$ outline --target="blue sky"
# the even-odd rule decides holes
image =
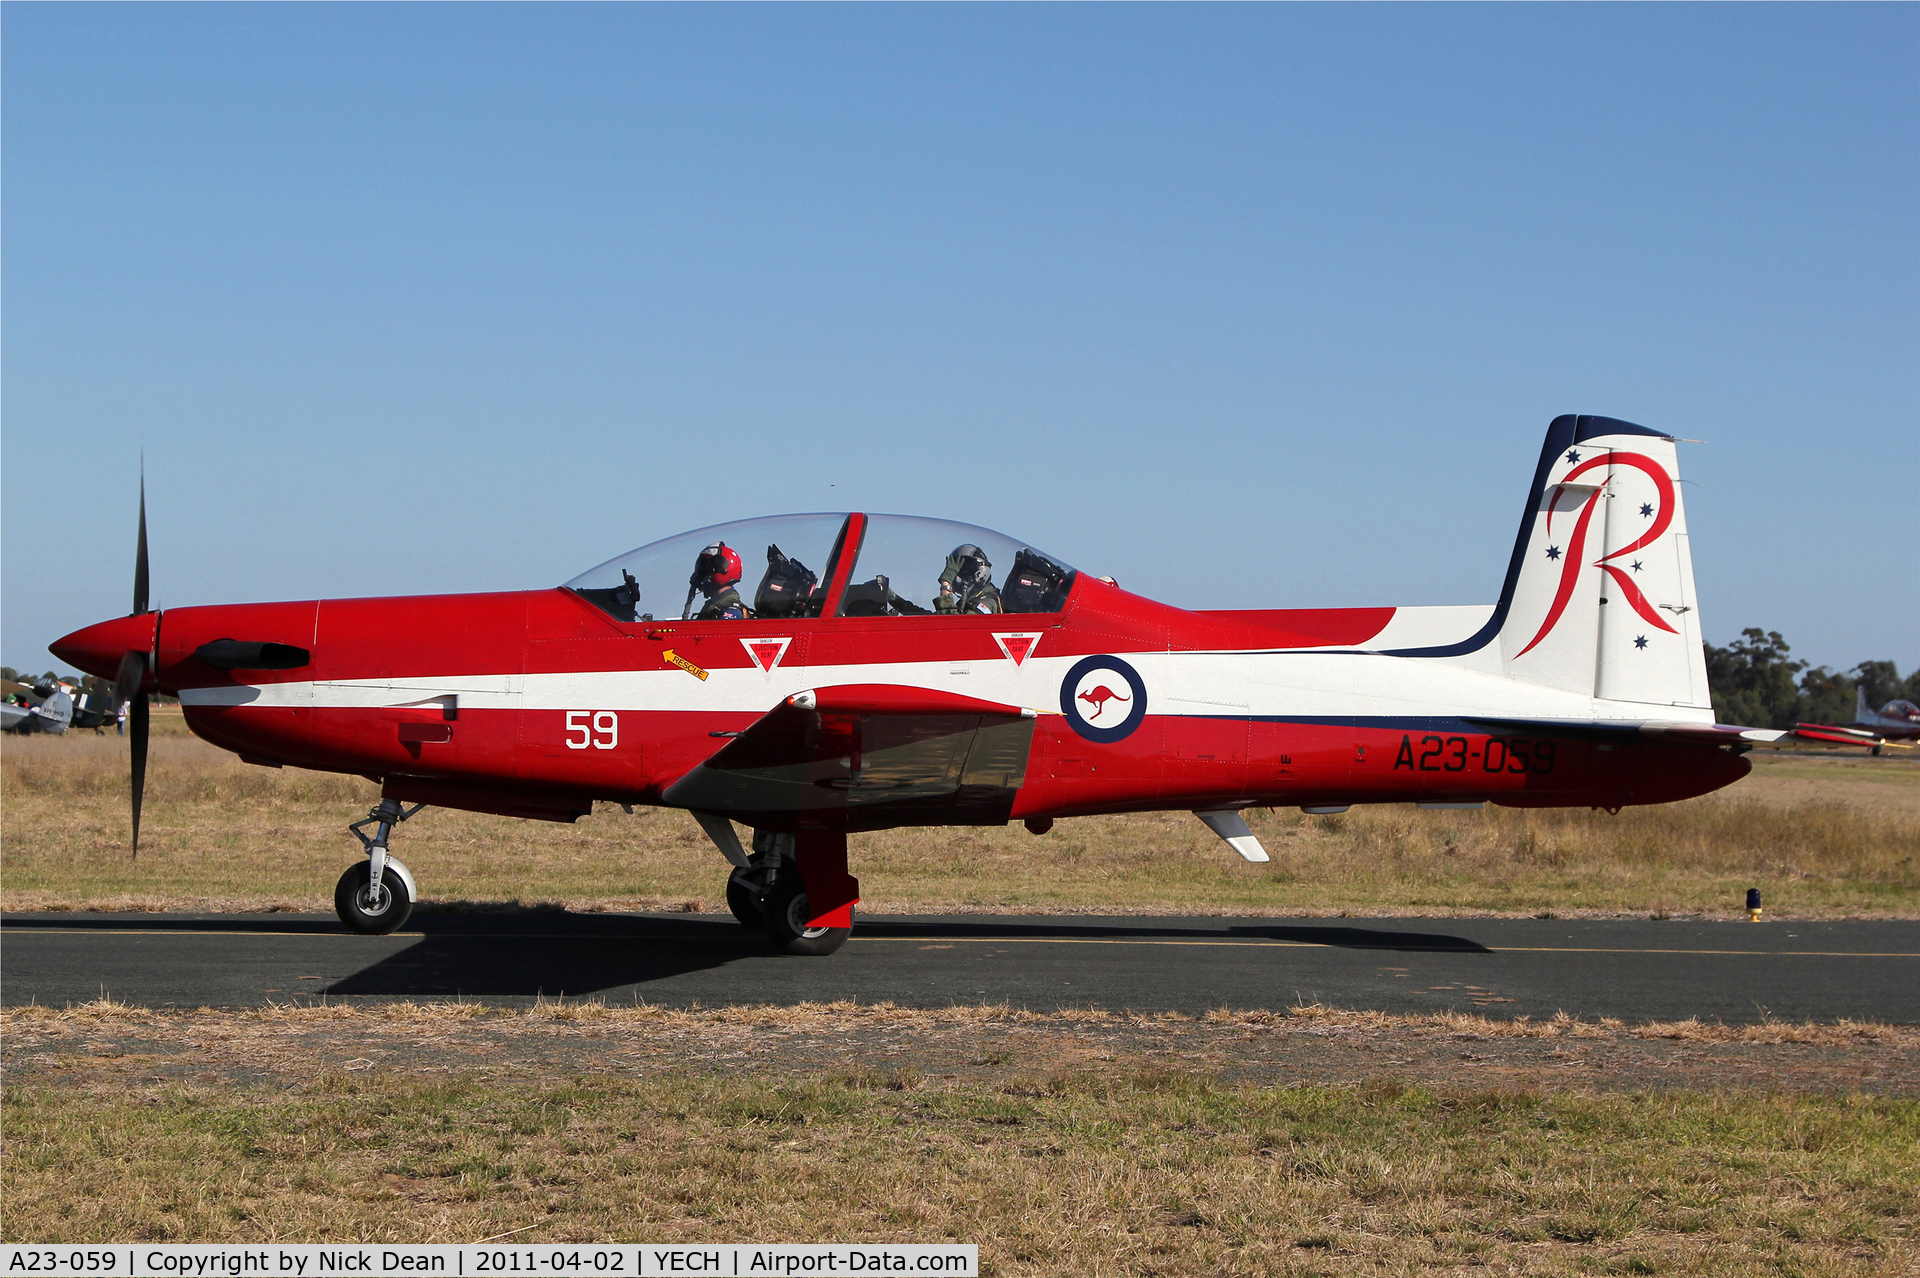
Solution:
[[[1920,431],[1920,6],[141,6],[0,6],[0,377],[0,659],[44,670],[50,639],[128,607],[138,460],[145,449],[156,604],[539,587],[680,529],[764,512],[856,508],[937,515],[997,527],[1128,586],[1191,607],[1492,602],[1544,428],[1558,412],[1605,413],[1708,442],[1681,453],[1705,631],[1717,643],[1760,624],[1816,663],[1920,662]]]

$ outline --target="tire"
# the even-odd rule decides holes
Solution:
[[[785,869],[763,901],[766,929],[776,947],[789,954],[808,956],[821,956],[833,953],[843,945],[851,934],[851,928],[806,928],[809,908],[806,894],[798,871],[790,867]]]
[[[729,910],[742,925],[752,929],[763,929],[766,925],[764,907],[764,852],[749,855],[750,869],[735,868],[728,879],[725,894]]]
[[[369,912],[366,899],[370,878],[370,861],[360,861],[349,867],[338,881],[335,894],[336,911],[342,922],[353,932],[369,935],[384,935],[394,931],[405,923],[414,904],[404,879],[389,865],[383,873],[383,885],[386,890],[383,908],[377,912]]]

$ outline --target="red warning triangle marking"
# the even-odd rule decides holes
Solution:
[[[790,638],[742,638],[741,641],[749,656],[757,668],[770,675],[780,660],[791,641]]]
[[[995,634],[994,638],[1005,654],[1018,667],[1031,654],[1040,636],[1036,633],[1014,633],[1010,634]]]

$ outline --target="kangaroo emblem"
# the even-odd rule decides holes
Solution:
[[[1119,700],[1123,702],[1130,702],[1132,698],[1118,694],[1102,683],[1091,691],[1077,694],[1077,699],[1087,702],[1095,708],[1088,721],[1099,718],[1111,700]]]

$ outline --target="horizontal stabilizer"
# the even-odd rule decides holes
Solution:
[[[1772,743],[1793,735],[1786,731],[1727,725],[1650,720],[1577,720],[1498,718],[1466,716],[1463,721],[1498,732],[1517,732],[1562,739],[1617,741],[1650,739],[1715,746],[1743,743],[1754,744]]]
[[[1616,742],[1646,739],[1711,746],[1742,744],[1780,744],[1794,739],[1864,747],[1896,745],[1873,733],[1823,725],[1800,724],[1793,730],[1761,729],[1730,725],[1662,721],[1525,719],[1464,716],[1464,721],[1495,732],[1517,732],[1556,738]]]

